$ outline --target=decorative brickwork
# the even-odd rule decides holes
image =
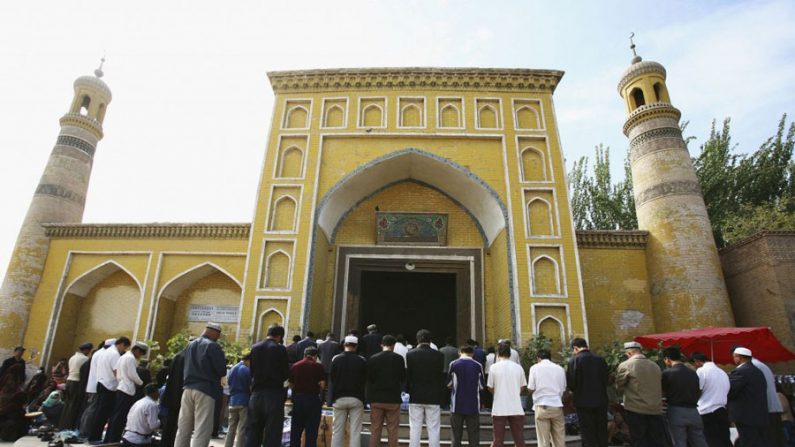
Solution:
[[[648,241],[649,233],[646,231],[608,231],[596,230],[592,231],[576,231],[578,249],[590,248],[610,248],[645,249]]]
[[[87,154],[93,158],[95,151],[95,147],[90,143],[86,141],[72,136],[66,135],[59,135],[56,142],[56,145],[68,146],[79,150]]]
[[[226,238],[239,239],[248,239],[250,231],[250,224],[44,224],[46,236],[53,238],[160,238],[203,238],[222,239]]]

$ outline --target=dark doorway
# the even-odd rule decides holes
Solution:
[[[371,271],[363,270],[361,274],[361,298],[359,302],[359,327],[363,328],[372,323],[377,325],[381,333],[404,334],[413,345],[416,332],[423,328],[431,331],[435,343],[439,346],[443,344],[446,337],[457,337],[456,273],[403,272],[399,271]]]

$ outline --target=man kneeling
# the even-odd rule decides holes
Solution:
[[[145,396],[136,402],[131,408],[128,415],[124,433],[121,441],[122,445],[131,446],[150,446],[158,444],[152,438],[154,431],[161,425],[158,416],[159,411],[158,406],[158,401],[160,394],[157,384],[152,383],[145,386],[144,390]]]

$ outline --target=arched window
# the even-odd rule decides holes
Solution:
[[[634,88],[631,93],[634,104],[634,105],[633,109],[637,108],[646,104],[643,92],[640,88]]]
[[[670,102],[667,91],[664,84],[660,82],[658,82],[653,85],[656,101],[661,102],[666,102],[666,103]]]
[[[101,124],[104,120],[104,118],[106,110],[106,106],[103,102],[99,107],[97,117],[97,119]]]
[[[80,110],[80,114],[85,116],[88,115],[88,110],[91,102],[91,98],[87,95],[84,95],[81,102]]]

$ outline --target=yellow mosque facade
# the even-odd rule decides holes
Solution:
[[[75,80],[75,100],[61,122],[61,131],[21,230],[0,295],[0,346],[5,353],[20,343],[36,353],[42,365],[70,354],[79,343],[124,335],[139,340],[165,341],[179,331],[199,332],[207,320],[221,322],[228,337],[245,343],[261,339],[270,323],[284,324],[289,335],[330,331],[339,335],[375,322],[383,332],[414,334],[419,328],[430,328],[437,340],[473,338],[488,344],[507,337],[520,344],[539,332],[553,339],[557,349],[575,336],[585,336],[594,346],[644,333],[711,325],[735,324],[704,206],[665,83],[666,73],[661,65],[636,59],[619,82],[619,95],[625,104],[640,231],[579,231],[574,228],[553,95],[564,73],[555,70],[426,68],[310,70],[268,73],[276,100],[251,222],[223,224],[84,224],[80,222],[93,160],[111,94],[100,73]]]

